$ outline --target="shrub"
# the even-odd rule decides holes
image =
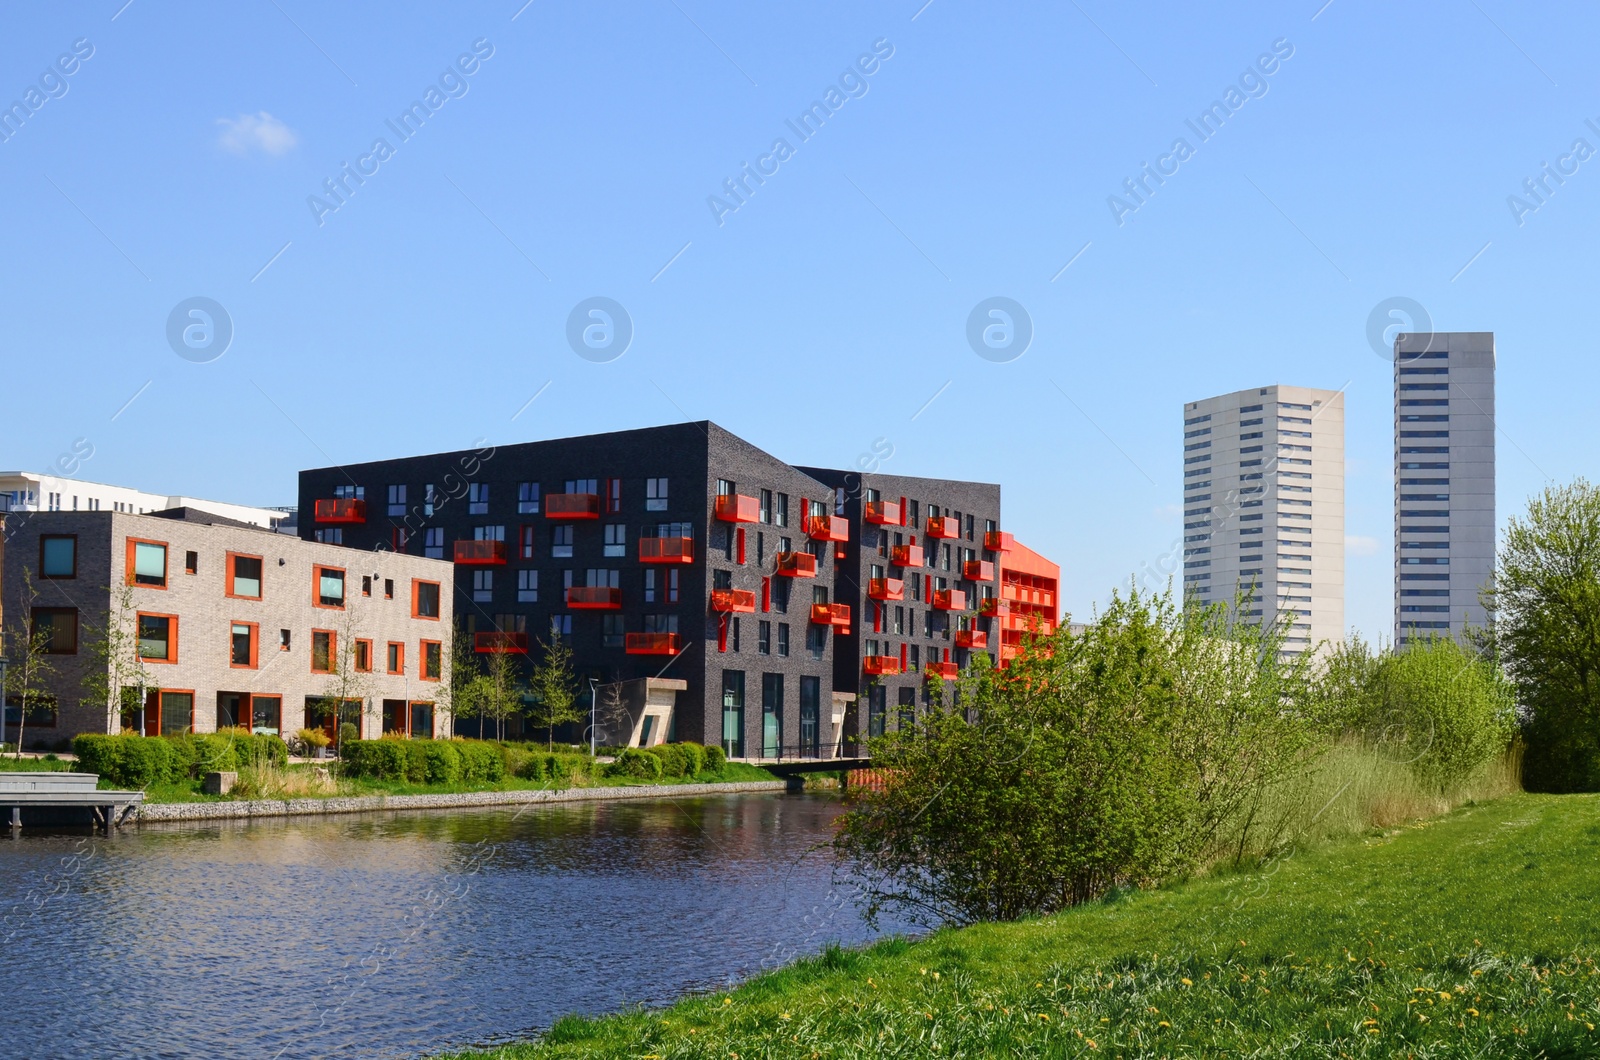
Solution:
[[[332,742],[325,731],[319,728],[304,728],[297,730],[295,737],[299,742],[309,748],[325,748]]]
[[[421,755],[423,766],[422,782],[429,784],[451,784],[459,782],[462,778],[462,764],[460,752],[455,744],[446,740],[425,740],[416,742],[421,748]]]
[[[691,777],[696,776],[706,769],[707,759],[707,752],[705,747],[697,743],[689,742],[677,744],[685,758],[685,775]]]
[[[498,745],[492,742],[467,740],[454,744],[460,760],[461,779],[470,782],[495,782],[503,779],[505,772],[505,761]]]
[[[404,742],[392,740],[354,740],[343,747],[343,771],[347,776],[377,779],[405,779],[408,771],[408,748]]]
[[[172,744],[165,739],[131,734],[115,735],[83,734],[74,739],[73,747],[82,771],[94,773],[118,787],[141,788],[180,779]]]
[[[503,762],[503,775],[507,776],[537,780],[543,777],[542,756],[525,746],[513,744],[504,744],[499,747]]]
[[[704,749],[705,760],[704,769],[710,772],[719,772],[726,765],[727,757],[723,747],[716,745],[706,745]]]
[[[340,725],[339,733],[340,737],[339,744],[342,749],[346,744],[360,740],[360,731],[358,726],[351,722],[345,722]]]
[[[586,754],[576,753],[556,753],[544,756],[545,771],[548,778],[558,782],[570,782],[580,774],[587,773],[592,767],[592,760]]]
[[[1399,743],[1418,780],[1442,790],[1463,782],[1491,758],[1505,750],[1514,728],[1514,705],[1511,690],[1496,668],[1450,638],[1427,638],[1381,660],[1377,672],[1378,712],[1369,735],[1383,743]]]
[[[662,759],[657,755],[646,750],[635,748],[627,748],[618,753],[614,761],[605,767],[605,775],[615,777],[625,776],[646,779],[659,779],[662,774]]]
[[[685,776],[688,766],[688,757],[680,745],[668,743],[648,748],[648,752],[656,756],[661,761],[661,776],[677,778]]]

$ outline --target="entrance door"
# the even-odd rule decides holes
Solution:
[[[780,758],[782,753],[782,714],[784,689],[782,674],[766,673],[763,676],[763,745],[762,754],[764,758]]]
[[[386,699],[382,701],[382,731],[385,735],[393,733],[403,735],[408,732],[408,710],[406,701],[402,700]]]
[[[820,757],[820,679],[813,676],[801,676],[800,681],[800,736],[802,757]]]

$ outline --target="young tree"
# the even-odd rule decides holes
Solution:
[[[475,677],[475,705],[479,716],[495,724],[496,739],[504,739],[505,722],[523,709],[524,681],[518,654],[510,652],[489,653],[481,671]]]
[[[352,703],[359,704],[355,708],[354,722],[360,732],[367,698],[371,685],[370,673],[373,660],[368,654],[364,669],[358,666],[358,643],[360,632],[353,609],[348,605],[336,634],[333,656],[329,661],[332,669],[332,681],[319,703],[324,712],[331,712],[335,719],[334,747],[336,756],[342,750],[344,727],[351,720]]]
[[[450,672],[448,681],[442,681],[436,693],[436,705],[452,717],[452,732],[455,732],[455,719],[481,717],[482,669],[472,636],[459,628],[454,634],[449,646]]]
[[[144,690],[151,683],[137,647],[136,614],[131,586],[123,585],[116,588],[104,627],[87,627],[85,631],[87,653],[93,662],[83,684],[93,701],[102,705],[106,712],[106,733],[120,732],[121,715],[131,706],[136,712]]]
[[[540,663],[533,668],[530,684],[534,702],[530,715],[536,727],[547,728],[547,748],[553,746],[553,730],[558,725],[581,720],[583,715],[577,704],[577,680],[572,667],[572,652],[562,641],[559,633],[552,632],[550,643],[541,642],[544,654]]]
[[[22,584],[18,598],[20,604],[12,621],[11,642],[20,646],[20,654],[11,660],[6,676],[6,686],[0,693],[0,704],[9,703],[12,697],[17,697],[19,710],[16,737],[15,757],[20,760],[29,711],[42,704],[49,696],[48,683],[55,669],[50,660],[52,633],[46,629],[33,629],[32,614],[39,595],[28,568],[22,570]],[[0,738],[5,727],[0,723]],[[0,719],[4,708],[0,707]]]

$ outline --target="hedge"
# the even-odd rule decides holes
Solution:
[[[630,747],[622,750],[615,756],[614,761],[605,767],[605,775],[610,776],[622,776],[646,779],[659,779],[663,772],[662,758],[648,750]]]
[[[413,784],[493,783],[512,775],[541,780],[546,772],[543,763],[524,749],[506,746],[490,741],[469,740],[399,739],[390,737],[376,740],[352,740],[340,748],[344,772],[349,776],[385,780],[403,780]]]
[[[287,761],[287,744],[277,735],[226,731],[218,733],[202,734],[185,733],[160,736],[84,734],[75,738],[72,745],[82,771],[95,773],[114,785],[142,789],[153,784],[181,782],[214,771],[234,771],[266,760],[283,767]]]

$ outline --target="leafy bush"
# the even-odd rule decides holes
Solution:
[[[684,742],[677,745],[686,759],[685,775],[691,777],[697,776],[707,768],[707,749],[698,743]]]
[[[346,744],[360,740],[360,731],[358,726],[351,722],[345,722],[340,725],[339,733],[340,735],[340,747],[343,748]]]
[[[661,776],[676,778],[685,776],[688,766],[688,757],[680,745],[667,743],[645,749],[661,761]]]
[[[586,753],[556,753],[547,755],[544,759],[545,773],[548,779],[558,782],[570,782],[580,775],[588,773],[592,768],[593,762]]]
[[[704,771],[719,772],[726,765],[727,757],[723,747],[716,745],[706,745],[704,749]]]
[[[613,777],[631,777],[645,779],[659,779],[662,774],[662,759],[657,755],[646,750],[635,748],[628,748],[618,753],[614,761],[605,767],[605,775]]]
[[[166,783],[178,778],[176,756],[171,742],[161,738],[128,734],[116,735],[84,734],[75,738],[73,747],[82,771],[96,774],[118,787],[142,789],[154,784]]]
[[[381,779],[403,779],[407,777],[409,760],[408,745],[405,741],[389,739],[351,741],[343,747],[343,773],[348,776]]]
[[[498,744],[485,741],[469,741],[457,742],[456,748],[461,764],[461,779],[468,782],[497,782],[505,777],[505,760]]]
[[[1418,779],[1443,789],[1464,781],[1491,758],[1505,750],[1514,729],[1514,704],[1509,686],[1494,666],[1449,638],[1427,638],[1383,659],[1378,668],[1378,725],[1392,727],[1403,739],[1413,770]]]

